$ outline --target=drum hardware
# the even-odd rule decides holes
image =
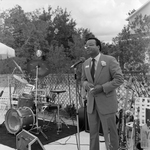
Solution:
[[[28,66],[30,67],[28,67],[30,70],[32,74],[33,72],[36,76],[35,81],[35,119],[36,117],[35,125],[33,126],[36,126],[29,131],[32,132],[36,134],[37,134],[41,133],[48,141],[48,138],[44,133],[42,130],[41,126],[38,125],[38,90],[37,92],[38,88],[38,77],[40,77],[44,75],[46,75],[47,71],[48,73],[47,69],[49,68],[42,68],[46,66],[45,65],[43,62],[39,61],[33,61],[29,63]]]
[[[46,102],[44,106],[42,107],[43,117],[43,123],[44,121],[43,125],[44,123],[43,128],[44,130],[48,128],[50,123],[51,122],[57,123],[56,122],[57,110],[57,104],[53,104],[55,103],[56,94],[54,93],[53,92],[52,96],[47,95],[45,96],[46,100]],[[48,112],[52,112],[53,114],[52,118],[50,120],[47,124],[48,125],[44,124],[45,122],[45,111]],[[59,109],[61,106],[60,104],[60,106]]]
[[[63,120],[60,116],[60,106],[59,102],[60,104],[59,99],[59,94],[62,93],[67,92],[64,90],[51,90],[52,93],[56,93],[58,97],[57,100],[58,98],[57,111],[56,119],[57,127],[57,134],[60,134],[58,133],[62,131],[62,123],[64,123],[68,129],[69,127]]]
[[[48,126],[49,128],[50,122],[58,123],[56,122],[57,112],[57,108],[58,108],[57,104],[50,104],[46,106],[43,106],[43,110],[42,108],[43,112],[43,121],[44,123],[43,122],[44,126],[43,124],[43,129],[46,130],[47,130]],[[44,125],[45,121],[45,111],[50,112],[54,111],[53,112],[53,114],[51,118],[47,124],[45,124]],[[60,104],[59,109],[61,106]]]

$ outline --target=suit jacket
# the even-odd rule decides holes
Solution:
[[[94,86],[98,85],[102,85],[103,89],[103,92],[100,93],[95,96],[95,98],[88,92],[87,93],[87,111],[88,113],[92,113],[94,104],[94,98],[95,100],[95,102],[99,110],[102,114],[116,113],[118,108],[116,91],[115,89],[121,85],[124,81],[123,75],[119,64],[115,58],[111,56],[101,54],[99,61],[97,65],[97,68],[95,72],[95,79],[93,83],[93,81],[90,70],[91,70],[91,60],[90,58],[85,61],[82,66],[82,75],[81,79],[83,87],[84,89],[87,82],[95,84],[94,85]]]

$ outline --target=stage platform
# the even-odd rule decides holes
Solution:
[[[80,148],[78,148],[76,138],[78,135],[79,134],[75,134],[59,140],[48,144],[46,145],[44,145],[45,150],[89,150],[89,133],[88,133],[84,131],[83,131],[79,133],[80,137],[79,135],[80,139]],[[104,142],[104,138],[100,136],[100,150],[106,150],[105,144]],[[0,149],[5,150],[15,150],[15,149],[2,145],[0,145]]]

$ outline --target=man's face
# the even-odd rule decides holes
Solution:
[[[94,57],[93,58],[99,54],[99,46],[96,46],[96,41],[93,39],[89,40],[86,42],[86,43],[85,47],[87,51],[87,53],[90,57]]]

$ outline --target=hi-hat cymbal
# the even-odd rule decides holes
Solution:
[[[49,67],[44,61],[40,60],[34,60],[30,61],[27,65],[27,68],[30,73],[36,76],[37,70],[38,68],[38,77],[43,77],[49,74]]]
[[[59,94],[59,93],[63,93],[67,91],[65,90],[61,90],[57,89],[59,90],[51,90],[51,92]]]
[[[26,80],[22,77],[15,75],[13,75],[13,77],[22,83],[27,84],[28,84],[28,81]]]

